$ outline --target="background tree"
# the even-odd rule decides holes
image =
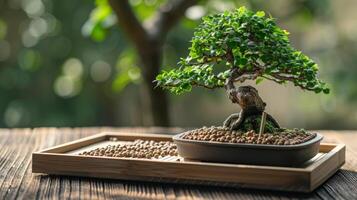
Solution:
[[[203,17],[203,23],[199,25],[194,34],[188,57],[184,58],[178,63],[180,69],[174,69],[167,72],[165,71],[158,75],[156,79],[157,85],[167,89],[174,93],[179,94],[184,92],[191,91],[192,86],[201,86],[210,89],[225,87],[230,100],[234,103],[239,104],[242,109],[239,115],[235,114],[231,116],[225,121],[224,125],[236,129],[242,128],[245,119],[252,116],[259,118],[266,105],[259,96],[257,90],[250,86],[242,86],[237,89],[234,84],[236,81],[241,83],[247,80],[254,80],[258,83],[266,79],[282,84],[288,81],[305,90],[310,90],[318,93],[322,92],[329,93],[329,89],[326,84],[320,81],[317,76],[318,67],[316,63],[300,52],[291,47],[288,37],[288,32],[278,27],[275,23],[273,17],[265,17],[265,13],[261,11],[255,13],[246,9],[244,6],[234,11]],[[267,120],[272,127],[279,128],[279,124],[269,114]]]
[[[184,17],[185,11],[191,6],[197,3],[197,0],[171,0],[160,4],[156,12],[150,17],[141,22],[136,15],[128,0],[108,0],[111,9],[107,5],[107,0],[100,0],[96,2],[98,6],[93,14],[96,22],[92,27],[92,31],[98,31],[99,26],[104,25],[104,22],[113,10],[120,28],[125,34],[128,39],[132,42],[141,61],[141,70],[144,82],[143,97],[146,103],[144,111],[151,113],[153,125],[165,126],[169,125],[168,99],[165,93],[159,90],[153,90],[154,86],[152,82],[158,73],[162,64],[163,50],[163,45],[169,31],[178,23],[180,19]]]
[[[0,127],[77,126],[140,126],[149,124],[150,117],[145,116],[140,98],[142,86],[142,81],[139,58],[132,43],[127,38],[121,28],[118,28],[116,18],[110,6],[99,1],[71,1],[37,0],[16,1],[12,0],[0,0],[0,94]],[[356,24],[354,20],[357,14],[353,9],[357,3],[353,0],[346,2],[326,0],[316,1],[302,1],[288,0],[284,1],[266,0],[243,1],[239,0],[207,0],[189,8],[178,24],[168,34],[164,47],[162,70],[169,66],[175,66],[180,57],[185,57],[194,28],[198,25],[203,14],[221,12],[234,9],[243,5],[254,10],[264,10],[278,18],[277,24],[293,33],[289,37],[294,46],[301,49],[323,67],[320,73],[321,78],[331,83],[332,91],[330,95],[314,95],[309,92],[300,92],[291,88],[292,83],[283,88],[268,81],[258,86],[265,101],[275,102],[266,108],[286,126],[300,126],[309,129],[355,129],[357,117],[346,118],[356,106],[357,91],[355,86],[357,69],[355,65],[357,57]],[[170,103],[171,121],[173,125],[193,127],[216,123],[231,110],[235,109],[233,104],[226,103],[225,90],[219,90],[212,94],[196,88],[190,94],[177,96],[169,95]],[[154,16],[156,12],[167,0],[129,0],[130,6],[141,23]],[[288,105],[293,105],[290,111],[295,114],[287,114]],[[279,90],[279,95],[270,95]],[[83,38],[83,34],[91,36]],[[219,107],[212,106],[221,103]]]

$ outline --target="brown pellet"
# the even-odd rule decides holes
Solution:
[[[302,143],[314,138],[317,135],[314,133],[310,133],[303,130],[295,129],[282,129],[277,132],[273,133],[264,133],[260,135],[253,130],[245,132],[239,131],[232,131],[225,127],[202,127],[204,128],[197,129],[190,131],[183,135],[182,139],[193,140],[198,140],[212,142],[242,143],[263,144],[288,145],[290,145]]]
[[[97,148],[93,150],[89,151],[84,151],[78,155],[91,156],[101,156],[114,157],[137,158],[141,158],[150,159],[163,157],[168,156],[178,156],[177,147],[173,142],[168,141],[164,142],[165,141],[158,142],[150,140],[136,140],[131,143],[114,145],[109,145],[105,147],[101,148]],[[113,139],[109,141],[114,141]]]

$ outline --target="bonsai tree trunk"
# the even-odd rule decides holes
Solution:
[[[259,128],[260,120],[262,113],[265,109],[266,104],[259,95],[257,90],[251,86],[241,86],[237,89],[234,84],[234,81],[242,75],[236,67],[232,72],[231,77],[227,79],[226,86],[226,90],[228,94],[230,100],[234,103],[238,104],[241,108],[240,113],[236,113],[229,116],[224,122],[223,126],[228,127],[232,130],[241,130],[252,129],[256,130]],[[281,128],[277,122],[271,115],[267,114],[267,118],[266,120],[269,127],[265,130],[271,131],[273,127],[274,128]]]

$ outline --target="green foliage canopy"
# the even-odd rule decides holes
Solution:
[[[225,87],[225,81],[229,78],[235,82],[243,82],[248,79],[255,80],[257,84],[264,79],[272,80],[280,84],[290,81],[295,85],[303,89],[310,90],[318,93],[322,92],[329,93],[329,89],[324,82],[320,81],[317,76],[318,68],[317,64],[305,55],[291,47],[288,37],[288,32],[278,27],[272,17],[266,17],[264,12],[260,11],[255,13],[246,9],[244,6],[234,11],[211,15],[203,18],[203,22],[196,28],[192,41],[192,45],[189,49],[189,54],[186,58],[182,58],[178,63],[179,68],[168,71],[161,72],[156,78],[157,85],[176,94],[191,91],[192,86],[200,86],[211,89]],[[233,69],[238,72],[234,74]]]

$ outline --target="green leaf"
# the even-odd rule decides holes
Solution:
[[[187,83],[183,83],[185,84],[182,84],[182,89],[186,91],[191,91],[192,87],[191,84]]]
[[[328,88],[324,88],[323,91],[324,94],[329,94],[330,93],[330,89]]]
[[[318,87],[314,89],[315,94],[316,93],[320,93],[322,90],[322,89]]]
[[[239,62],[240,64],[240,65],[244,66],[248,63],[248,59],[246,58],[241,58]]]
[[[265,16],[265,12],[263,11],[259,11],[255,14],[259,17],[264,17]]]
[[[224,81],[231,75],[224,72],[237,67],[243,75],[248,74],[257,74],[259,78],[252,77],[258,85],[263,79],[262,76],[272,77],[274,81],[280,84],[285,83],[287,79],[303,89],[313,90],[317,93],[322,92],[326,93],[330,91],[325,86],[318,78],[318,67],[315,62],[301,52],[293,48],[290,44],[287,31],[278,27],[273,18],[265,16],[265,12],[261,11],[255,13],[243,7],[241,7],[236,10],[210,15],[203,18],[201,23],[195,30],[189,50],[189,56],[178,63],[179,68],[166,73],[161,73],[157,78],[159,86],[176,93],[180,93],[190,91],[192,86],[201,86],[211,88],[224,87]]]
[[[261,83],[264,79],[265,78],[260,77],[256,79],[256,83],[257,85]]]

